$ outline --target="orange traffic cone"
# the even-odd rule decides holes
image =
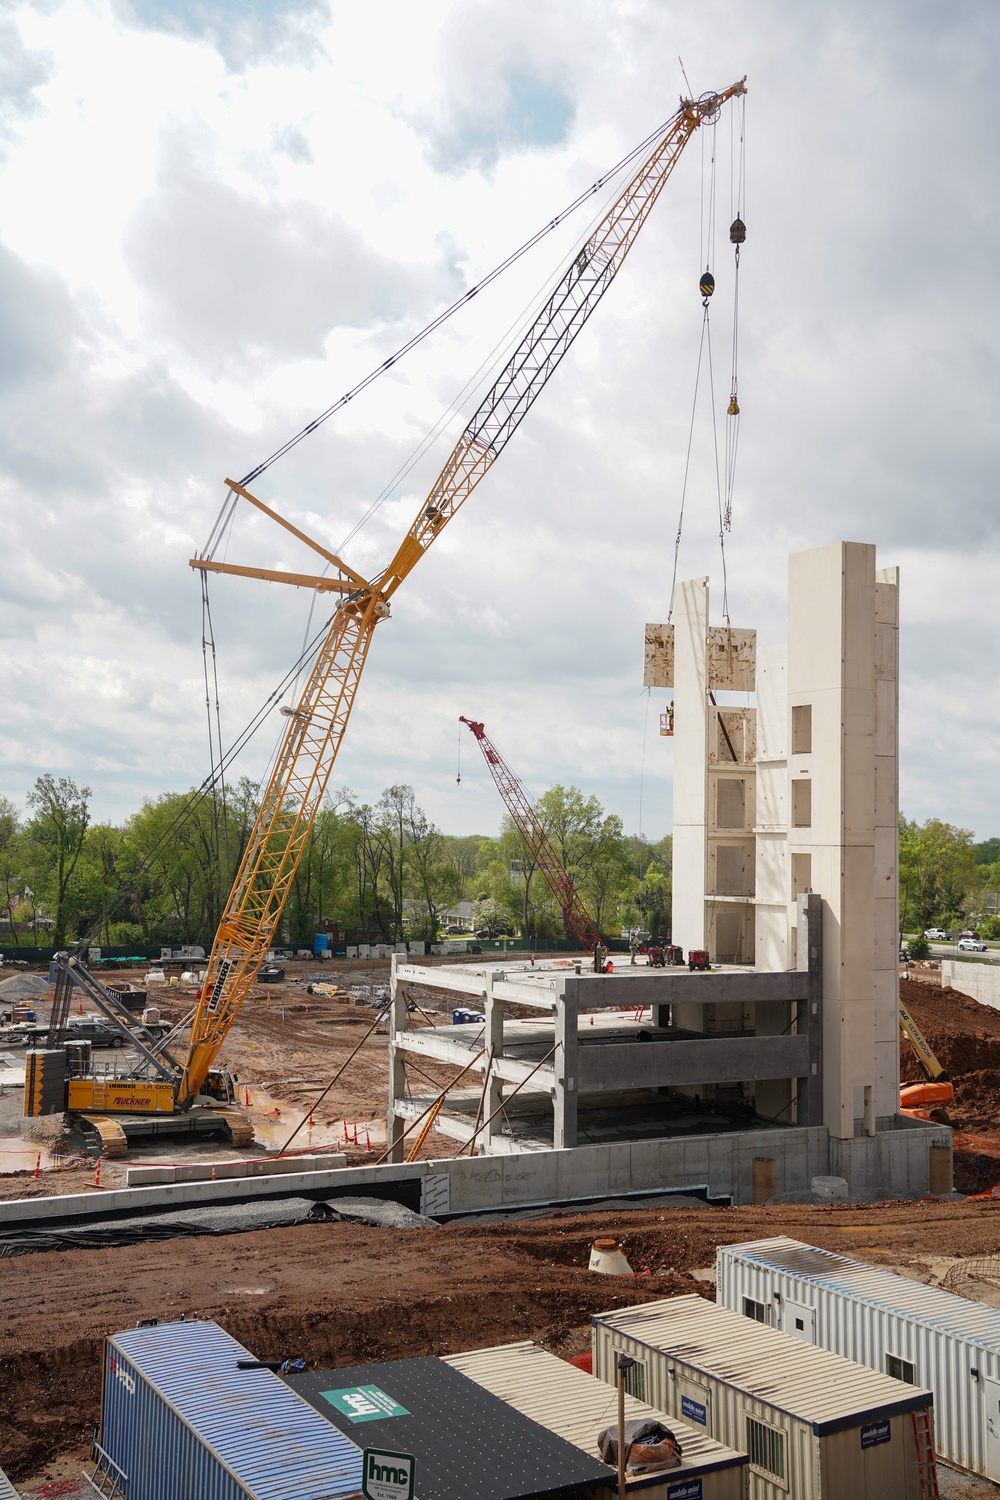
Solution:
[[[245,1108],[249,1109],[250,1105],[250,1100],[249,1089],[245,1087]]]
[[[311,1109],[308,1118],[308,1126],[309,1130],[312,1130],[314,1125],[312,1112]]]
[[[355,1123],[353,1135],[353,1143],[356,1147],[359,1144],[358,1139],[358,1128],[356,1123]]]
[[[40,1177],[40,1169],[41,1155],[39,1151],[36,1161],[36,1165],[33,1176],[36,1178]]]
[[[97,1166],[95,1175],[94,1186],[96,1188],[101,1188],[101,1180],[102,1158],[98,1158]]]
[[[215,1182],[217,1180],[216,1175],[216,1171],[214,1163],[211,1172],[211,1181]]]
[[[344,1142],[349,1144],[349,1134],[346,1120],[345,1118],[343,1122],[344,1132]]]
[[[372,1147],[370,1139],[370,1134],[366,1128],[366,1149],[369,1154],[372,1150]]]

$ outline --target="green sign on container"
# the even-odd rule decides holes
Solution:
[[[363,1453],[363,1474],[362,1493],[366,1500],[413,1500],[414,1490],[415,1458],[409,1455],[366,1448]]]
[[[410,1414],[408,1410],[375,1385],[363,1385],[321,1392],[322,1396],[353,1423],[359,1423]]]

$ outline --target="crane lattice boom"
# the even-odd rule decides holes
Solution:
[[[558,904],[568,928],[586,952],[593,954],[597,945],[602,941],[600,931],[586,910],[570,876],[560,860],[548,836],[538,810],[528,797],[522,785],[487,735],[483,724],[461,716],[460,722],[466,723],[479,745],[503,801],[535,864],[544,877]]]
[[[715,120],[725,101],[746,91],[744,79],[721,93],[683,102],[668,127],[571,264],[465,428],[393,559],[381,574],[367,584],[342,561],[310,541],[337,570],[324,586],[342,594],[286,733],[215,938],[178,1091],[178,1105],[185,1108],[197,1094],[273,940],[287,895],[331,774],[345,732],[375,628],[388,614],[392,595],[495,462],[614,279],[686,144],[701,124]],[[255,572],[196,556],[190,565],[211,572]],[[244,489],[230,482],[230,487],[290,529],[294,529]],[[317,586],[320,581],[268,572],[269,580]]]

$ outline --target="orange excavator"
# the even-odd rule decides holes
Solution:
[[[903,1084],[900,1089],[900,1113],[912,1118],[948,1124],[950,1120],[946,1110],[955,1102],[955,1090],[947,1071],[937,1058],[926,1039],[904,1005],[899,1003],[899,1022],[901,1035],[909,1044],[926,1076],[926,1082]]]

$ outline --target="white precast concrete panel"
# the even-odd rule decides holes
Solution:
[[[617,1396],[607,1385],[528,1341],[444,1357],[445,1361],[534,1421],[598,1458],[598,1433],[617,1421]],[[627,1482],[628,1492],[640,1491],[644,1500],[669,1500],[678,1494],[701,1495],[701,1500],[744,1500],[747,1456],[708,1437],[705,1433],[662,1412],[628,1394],[624,1405],[626,1421],[649,1419],[667,1422],[682,1447],[682,1464],[658,1474],[650,1474]],[[700,1493],[693,1483],[700,1480]]]
[[[1000,1482],[1000,1457],[988,1442],[988,1420],[1000,1418],[995,1399],[990,1410],[989,1382],[1000,1381],[1000,1311],[871,1265],[783,1237],[771,1239],[721,1247],[717,1250],[718,1300],[728,1309],[740,1314],[746,1299],[767,1309],[774,1322],[781,1323],[783,1303],[789,1298],[815,1310],[815,1338],[824,1349],[884,1372],[890,1359],[905,1362],[915,1381],[934,1391],[936,1448],[944,1458]]]
[[[706,772],[708,756],[708,706],[705,690],[708,678],[708,578],[683,581],[678,590],[675,626],[675,719],[673,795],[673,894],[672,927],[673,939],[687,950],[705,948],[707,936],[706,923],[708,790]]]
[[[599,1314],[592,1319],[594,1374],[613,1384],[615,1352],[620,1350],[643,1362],[648,1400],[666,1412],[703,1423],[708,1434],[731,1446],[750,1446],[750,1500],[840,1500],[852,1496],[878,1496],[880,1500],[926,1500],[918,1467],[913,1412],[931,1411],[932,1393],[880,1374],[692,1295]]]

